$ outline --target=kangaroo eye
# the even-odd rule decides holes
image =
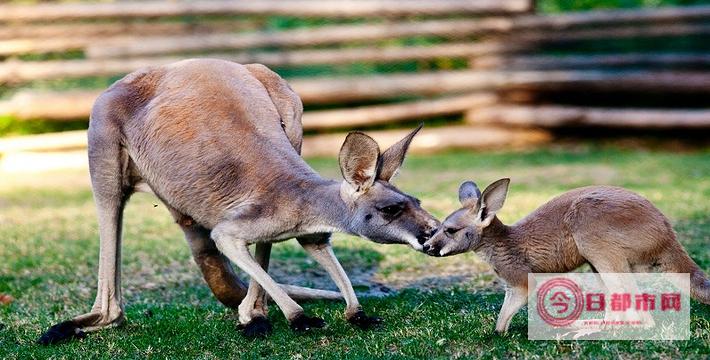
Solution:
[[[403,208],[401,205],[397,204],[396,205],[392,205],[381,208],[379,211],[386,215],[393,216],[397,215],[402,212]]]
[[[444,231],[446,235],[453,235],[462,229],[450,228],[446,228]]]

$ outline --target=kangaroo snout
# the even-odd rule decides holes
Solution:
[[[426,242],[423,246],[423,247],[422,251],[428,255],[433,256],[439,256],[439,249],[437,246],[433,246],[427,243]]]
[[[437,221],[436,223],[432,224],[429,228],[424,230],[418,237],[417,235],[417,240],[419,244],[423,245],[436,234],[439,225]]]
[[[422,252],[423,252],[430,256],[440,257],[442,248],[444,247],[445,243],[442,239],[443,236],[439,234],[440,232],[438,228],[437,230],[423,245]]]

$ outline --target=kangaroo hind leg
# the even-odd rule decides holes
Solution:
[[[99,119],[92,119],[92,126],[89,131],[89,162],[92,186],[97,213],[100,243],[100,250],[97,294],[91,311],[55,325],[42,335],[38,342],[45,345],[56,343],[76,337],[83,337],[83,330],[89,331],[120,324],[125,319],[121,291],[121,272],[120,268],[121,256],[121,240],[122,218],[124,207],[132,191],[125,175],[129,161],[127,152],[120,146],[118,131]]]

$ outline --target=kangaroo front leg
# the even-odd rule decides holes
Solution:
[[[243,334],[247,337],[264,337],[271,333],[272,329],[271,323],[267,320],[267,304],[266,293],[256,280],[252,278],[249,284],[249,288],[246,297],[239,307],[239,318],[240,326],[243,330]],[[264,271],[268,271],[269,260],[272,243],[256,243],[255,256],[257,263],[261,266]]]
[[[496,331],[500,333],[507,332],[512,318],[527,302],[527,287],[513,287],[506,290],[505,299],[498,317],[496,327]]]
[[[347,275],[333,252],[330,242],[330,234],[324,235],[317,235],[306,237],[301,237],[297,239],[302,246],[320,265],[324,267],[339,289],[346,302],[346,309],[345,314],[348,322],[362,329],[367,329],[383,323],[380,318],[367,316],[361,307],[355,293],[351,283]]]
[[[319,328],[325,325],[324,321],[318,318],[305,316],[302,307],[290,298],[287,294],[267,273],[252,256],[248,249],[248,245],[246,241],[233,238],[217,227],[213,230],[212,235],[220,251],[259,284],[277,304],[288,320],[292,329],[299,331],[307,330],[311,328]],[[245,318],[249,315],[240,313],[240,318]]]

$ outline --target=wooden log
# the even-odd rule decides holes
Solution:
[[[58,151],[64,151],[80,149],[85,149],[87,146],[87,132],[84,130],[62,132],[23,136],[9,137],[0,139],[0,154],[6,154],[18,152],[35,152]]]
[[[491,149],[514,149],[528,147],[551,141],[551,136],[548,132],[537,129],[509,129],[500,127],[482,126],[446,126],[448,127],[424,128],[411,144],[410,153],[420,154],[437,152],[452,149],[486,150]],[[347,134],[326,134],[305,137],[302,151],[304,157],[327,156],[336,156]],[[384,148],[404,137],[411,129],[398,130],[373,131],[367,132]]]
[[[81,50],[88,46],[93,42],[98,40],[94,38],[74,37],[62,37],[64,38],[22,39],[0,40],[0,56],[6,57],[9,56],[27,54],[41,54],[57,52],[63,52],[75,50]],[[135,37],[121,37],[125,41],[135,41]]]
[[[477,69],[536,70],[592,69],[610,67],[632,67],[671,68],[710,68],[710,54],[686,53],[629,53],[631,54],[578,55],[556,56],[545,55],[515,56],[501,56],[497,55],[477,57],[471,60],[471,67]]]
[[[400,38],[411,36],[437,36],[456,39],[483,33],[480,24],[473,20],[433,20],[429,21],[366,25],[345,25],[329,26],[312,29],[301,29],[271,33],[225,34],[216,34],[200,36],[148,37],[138,40],[123,38],[88,44],[85,51],[89,58],[135,57],[173,54],[187,52],[201,52],[225,50],[239,50],[264,47],[285,47],[308,46]],[[546,31],[520,33],[512,33],[506,38],[500,40],[513,47],[524,48],[526,43],[552,44],[583,40],[598,39],[644,38],[695,35],[704,35],[710,33],[710,25],[696,24],[680,24],[661,27],[657,26],[633,27],[568,31],[564,32]],[[0,54],[15,54],[19,48],[26,52],[32,43],[22,43],[23,49],[19,45],[7,44],[4,50],[0,41]],[[48,48],[58,48],[60,43],[46,44]],[[43,44],[35,45],[35,51],[41,51]],[[497,19],[488,19],[492,22]]]
[[[309,17],[354,17],[432,15],[471,15],[497,13],[512,13],[529,11],[531,4],[529,0],[479,0],[473,1],[451,0],[428,0],[408,1],[386,0],[343,0],[335,2],[326,0],[292,0],[288,1],[268,0],[258,1],[203,1],[181,2],[151,1],[106,3],[39,4],[31,6],[21,5],[0,5],[0,21],[49,21],[87,19],[154,17],[168,17],[194,15],[275,15]]]
[[[539,31],[529,31],[520,33],[525,27],[516,26],[516,20],[503,18],[490,18],[478,20],[433,20],[414,22],[398,22],[386,24],[335,25],[275,32],[261,32],[241,34],[215,33],[196,35],[160,36],[148,32],[137,42],[135,36],[121,35],[107,39],[103,37],[74,35],[66,37],[38,38],[23,38],[7,40],[0,40],[0,56],[6,56],[29,53],[61,52],[71,50],[84,50],[87,56],[93,58],[134,57],[172,54],[186,52],[199,52],[223,50],[241,50],[250,48],[307,46],[390,39],[413,36],[437,36],[449,39],[459,39],[475,35],[511,34],[508,38],[500,40],[511,46],[521,47],[526,42],[555,43],[602,38],[656,37],[669,36],[702,35],[709,32],[708,25],[696,24],[673,24],[665,26],[652,25],[641,27],[632,27],[628,26],[619,28],[564,31],[542,27]]]
[[[412,36],[440,36],[452,39],[479,34],[485,31],[476,20],[430,20],[428,21],[384,23],[380,24],[335,25],[275,32],[263,32],[240,34],[217,34],[202,36],[146,37],[138,41],[123,38],[90,45],[86,49],[87,57],[94,58],[130,57],[188,52],[200,52],[222,50],[239,50],[251,48],[308,46],[391,39]],[[500,19],[487,19],[488,23],[495,24]]]
[[[88,157],[86,149],[81,150],[54,152],[18,152],[3,154],[0,158],[0,177],[3,177],[3,185],[12,182],[20,186],[27,186],[27,178],[22,179],[18,176],[13,176],[13,174],[24,173],[24,174],[33,173],[38,174],[33,176],[34,180],[43,177],[47,177],[47,172],[54,171],[63,171],[71,169],[88,169]],[[75,179],[82,182],[82,176]]]
[[[594,28],[602,26],[626,26],[636,24],[654,24],[658,25],[666,23],[675,24],[706,20],[710,15],[710,6],[705,4],[700,6],[673,7],[649,8],[645,9],[605,10],[583,11],[539,16],[535,15],[518,16],[512,19],[513,24],[510,30],[515,31],[531,29],[566,30],[577,28]]]
[[[506,44],[497,42],[469,43],[452,43],[427,46],[372,48],[321,49],[313,50],[289,50],[274,52],[212,53],[208,57],[233,61],[239,63],[259,63],[269,66],[299,66],[319,64],[343,64],[357,62],[389,62],[443,58],[466,58],[520,51],[529,47],[524,44]],[[117,75],[127,73],[142,67],[162,65],[181,60],[183,57],[166,56],[117,59],[92,59],[28,62],[9,60],[0,64],[0,83],[14,84],[37,80]]]
[[[305,112],[302,119],[304,130],[317,130],[339,128],[353,128],[383,124],[389,124],[412,119],[424,119],[432,117],[463,113],[464,111],[483,106],[493,105],[498,98],[493,94],[487,93],[475,93],[466,95],[448,97],[431,100],[423,100],[385,105],[366,106],[362,107],[331,110],[313,111]]]
[[[586,29],[562,32],[556,31],[532,31],[519,34],[512,33],[509,35],[510,41],[517,42],[532,42],[544,44],[555,44],[582,41],[585,40],[604,40],[604,41],[616,39],[639,38],[671,37],[688,36],[701,36],[710,34],[710,25],[702,24],[673,24],[664,26],[651,25],[643,26],[634,26],[594,29]]]
[[[550,134],[544,130],[526,129],[510,129],[492,126],[457,126],[429,128],[425,127],[413,142],[410,148],[410,152],[418,154],[434,152],[451,149],[474,149],[478,150],[500,148],[522,148],[546,142],[552,139]],[[86,131],[75,131],[0,139],[0,153],[5,155],[16,153],[62,151],[66,151],[87,148],[87,138]],[[334,134],[314,135],[304,137],[303,152],[303,157],[324,156],[336,156],[347,134],[343,133]],[[398,130],[376,131],[367,132],[384,148],[403,138],[411,129]]]
[[[495,29],[506,30],[510,19],[491,18],[479,21],[475,20],[434,20],[414,22],[401,22],[378,24],[332,25],[315,28],[294,29],[286,31],[234,34],[224,33],[218,34],[186,36],[158,36],[148,33],[138,41],[132,36],[119,36],[107,39],[103,38],[74,36],[45,39],[26,38],[0,41],[0,55],[6,56],[27,53],[40,53],[84,49],[89,58],[104,58],[167,54],[194,51],[206,51],[223,49],[238,50],[252,48],[308,46],[360,41],[370,41],[412,36],[439,36],[455,38],[479,34]]]
[[[158,2],[70,4],[10,5],[0,5],[0,22],[73,20],[80,19],[127,18],[204,15],[232,15],[236,14],[339,17],[367,17],[456,14],[461,15],[529,12],[532,8],[532,1],[526,0],[505,1],[485,0],[470,1],[452,0],[404,1],[390,0],[355,0],[334,2],[325,0],[307,0],[293,1],[264,0],[256,2],[231,2],[197,1],[188,3]],[[710,14],[710,5],[618,10],[599,10],[540,16],[534,15],[519,16],[515,20],[515,29],[543,28],[568,29],[572,27],[640,23],[685,22],[706,19]]]
[[[465,114],[466,121],[471,124],[485,124],[510,125],[528,127],[533,126],[549,128],[564,127],[604,127],[650,129],[669,129],[673,128],[692,129],[710,129],[710,109],[686,109],[680,110],[658,109],[619,109],[558,106],[533,106],[495,105],[490,107],[481,107],[472,109]]]
[[[567,46],[583,41],[594,41],[606,43],[616,40],[684,37],[693,36],[699,37],[710,35],[710,24],[673,24],[662,26],[656,24],[637,26],[630,26],[595,29],[575,29],[563,31],[553,29],[531,30],[525,30],[521,29],[517,32],[490,35],[485,42],[493,49],[493,45],[497,43],[512,47],[512,50],[505,50],[505,53],[497,54],[493,51],[488,52],[489,59],[479,59],[475,56],[470,59],[471,68],[482,69],[489,69],[496,68],[496,61],[500,61],[506,55],[526,52],[530,53],[541,50],[553,50],[557,49],[568,50]],[[589,62],[591,57],[581,62]],[[550,69],[559,70],[558,68],[550,67]],[[535,70],[534,66],[529,70]],[[672,62],[676,59],[665,62]]]
[[[462,113],[466,110],[495,103],[496,99],[495,95],[487,93],[476,93],[466,95],[385,105],[370,106],[348,109],[313,111],[304,113],[303,118],[304,130],[315,130],[376,125],[406,120]],[[64,120],[82,118],[86,118],[98,93],[88,91],[67,93],[62,96],[54,96],[50,93],[38,93],[34,98],[27,92],[18,94],[16,103],[9,105],[0,103],[0,110],[11,116],[21,119],[29,119],[40,118],[50,120]],[[10,112],[10,108],[16,109]]]
[[[687,67],[698,68],[708,66],[709,54],[641,54],[554,56],[528,56],[506,57],[500,56],[507,53],[513,54],[533,49],[537,46],[523,42],[488,41],[479,43],[452,43],[424,46],[377,48],[361,48],[298,50],[289,50],[274,52],[212,53],[209,57],[223,59],[241,63],[260,63],[270,66],[299,66],[319,64],[340,64],[356,62],[389,62],[443,58],[471,58],[471,67],[475,69],[497,69],[501,68],[531,70],[560,70],[569,69],[626,66],[661,67]],[[142,67],[161,65],[181,60],[183,57],[166,56],[119,59],[98,59],[28,62],[9,60],[0,64],[0,82],[13,84],[37,80],[94,76],[108,76],[128,73]]]
[[[233,32],[257,28],[258,22],[252,19],[241,19],[237,20],[212,20],[196,22],[161,22],[127,21],[95,23],[33,24],[9,24],[0,26],[0,40],[12,40],[21,39],[26,40],[48,38],[58,39],[65,38],[75,38],[79,37],[96,41],[109,37],[130,35],[139,36],[173,35],[188,34],[199,34]]]
[[[625,71],[621,72],[587,71],[446,71],[427,73],[382,75],[363,77],[342,77],[338,78],[294,80],[290,83],[306,104],[333,103],[399,97],[407,95],[430,96],[445,93],[493,90],[535,90],[558,91],[562,90],[585,91],[626,91],[642,93],[647,92],[665,92],[674,93],[697,92],[704,93],[710,91],[710,73],[704,72]]]
[[[142,41],[150,41],[143,47],[120,49],[136,39],[122,35],[105,43],[107,39],[95,36],[82,35],[82,26],[94,26],[90,24],[77,24],[77,29],[70,37],[53,36],[51,40],[28,37],[0,41],[0,55],[4,56],[26,53],[52,52],[82,49],[94,43],[101,43],[90,51],[96,57],[108,57],[126,52],[125,56],[138,56],[142,53],[151,53],[147,45],[156,46],[156,53],[188,51],[202,51],[221,48],[240,49],[251,47],[311,45],[366,40],[378,40],[409,36],[427,35],[453,38],[490,33],[519,33],[523,30],[555,30],[555,38],[573,40],[575,35],[566,35],[561,31],[597,25],[622,25],[626,27],[638,23],[652,25],[653,36],[661,36],[665,26],[657,26],[663,22],[672,22],[668,32],[687,33],[691,30],[689,22],[710,18],[710,5],[684,8],[670,8],[649,10],[585,12],[574,14],[535,16],[522,16],[514,18],[493,18],[470,20],[434,20],[409,23],[347,25],[335,25],[312,29],[303,29],[272,33],[259,33],[234,37],[230,35],[214,35],[201,43],[202,36],[188,37],[157,37],[150,31],[141,32],[149,36]],[[587,37],[609,36],[608,29],[600,32],[586,32]],[[628,30],[624,36],[643,36],[644,31]],[[537,36],[537,40],[544,40],[546,33]],[[143,26],[159,26],[156,24],[146,24]],[[585,31],[580,34],[584,38]],[[13,27],[5,26],[7,30]]]
[[[8,60],[0,64],[0,84],[7,84],[16,85],[20,83],[38,80],[48,80],[64,78],[77,78],[95,76],[108,76],[125,74],[143,67],[168,64],[182,59],[178,57],[162,57],[160,58],[114,59],[80,60],[40,61],[27,62],[15,60]]]
[[[24,120],[34,119],[59,120],[88,119],[93,103],[102,91],[90,90],[82,91],[77,90],[73,91],[58,92],[32,91],[23,91],[16,94],[9,100],[0,101],[0,114],[15,117],[13,118]]]
[[[395,98],[406,96],[431,96],[450,93],[509,90],[548,91],[604,91],[646,93],[710,93],[710,72],[673,71],[486,71],[465,70],[427,73],[402,74],[314,79],[295,79],[289,82],[306,104],[321,104]],[[23,119],[42,118],[48,119],[87,118],[92,103],[101,91],[51,92],[38,92],[24,91],[0,104],[0,115],[8,115]]]

